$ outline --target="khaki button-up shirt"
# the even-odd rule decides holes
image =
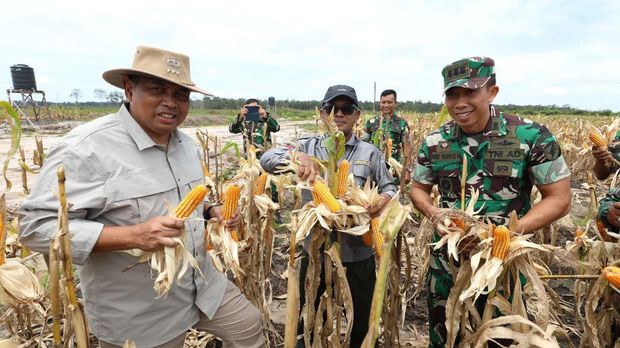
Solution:
[[[136,263],[137,258],[124,252],[91,252],[104,226],[124,226],[142,223],[154,217],[168,214],[193,187],[204,182],[198,146],[191,138],[175,130],[166,146],[156,145],[122,105],[118,113],[107,115],[73,129],[49,152],[35,188],[20,208],[20,238],[22,243],[33,250],[47,254],[50,242],[57,232],[57,216],[58,206],[56,169],[61,165],[65,166],[67,199],[70,205],[69,214],[73,259],[78,269],[87,318],[92,332],[101,340],[121,346],[126,339],[131,339],[140,347],[152,347],[166,342],[180,335],[199,320],[199,310],[211,318],[219,306],[228,282],[224,275],[215,269],[205,252],[204,241],[204,222],[197,219],[186,221],[186,248],[196,259],[204,275],[190,268],[181,279],[176,280],[166,297],[157,298],[153,286],[155,277],[148,264],[144,263],[128,268]],[[194,217],[202,217],[202,208],[194,211]]]

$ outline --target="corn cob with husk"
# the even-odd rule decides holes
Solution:
[[[154,284],[154,288],[158,295],[158,297],[165,296],[171,287],[175,278],[180,278],[184,273],[189,265],[199,270],[196,262],[192,255],[185,249],[185,230],[180,236],[172,238],[178,243],[173,247],[166,247],[162,250],[151,253],[144,253],[140,252],[141,257],[138,263],[146,261],[150,259],[151,266],[158,274]],[[174,209],[173,214],[177,219],[185,219],[191,216],[196,209],[203,206],[203,200],[209,190],[203,185],[198,185],[192,189]],[[179,268],[181,273],[177,275]]]
[[[350,165],[347,159],[341,161],[339,165],[338,170],[337,196],[339,196],[339,197],[343,195],[347,192],[348,185],[347,184],[347,179],[349,175],[349,169]]]
[[[497,226],[493,231],[493,238],[492,251],[491,255],[501,260],[505,260],[508,251],[510,246],[510,232],[506,226]]]
[[[224,221],[230,220],[236,211],[237,210],[240,192],[240,187],[237,185],[230,185],[226,190],[224,194],[223,201],[222,214]],[[231,238],[236,242],[240,241],[237,230],[231,230],[230,233]]]
[[[386,242],[381,245],[382,250],[381,254],[387,256],[380,258],[369,318],[369,329],[361,347],[364,348],[373,348],[379,334],[379,324],[385,299],[386,287],[391,258],[389,257],[394,243],[393,242],[401,227],[407,218],[410,208],[406,206],[402,206],[398,199],[399,195],[397,193],[386,206],[377,220],[378,230],[384,230]]]
[[[25,304],[30,305],[43,296],[44,292],[36,276],[25,266],[21,263],[12,259],[6,260],[5,247],[6,238],[7,234],[5,193],[0,195],[0,303],[13,307]]]
[[[592,143],[598,147],[606,148],[608,145],[608,143],[601,132],[596,128],[595,127],[591,127],[589,133],[588,131],[588,136]]]
[[[370,225],[370,229],[363,236],[362,234],[362,239],[365,245],[373,247],[378,257],[381,257],[382,253],[382,246],[384,242],[384,236],[379,229],[379,219],[380,218],[376,217],[371,219]]]
[[[6,305],[15,308],[21,305],[32,305],[44,295],[44,291],[37,278],[28,267],[13,259],[6,260],[5,247],[7,233],[5,193],[0,195],[0,304]]]
[[[266,186],[268,175],[265,171],[259,177],[255,185],[255,188],[254,195],[260,195],[264,193],[265,193]]]
[[[609,283],[611,285],[618,291],[620,292],[620,267],[612,266],[608,266],[603,269],[602,274],[603,276]]]
[[[324,203],[329,210],[334,213],[339,212],[341,208],[338,202],[335,198],[331,193],[328,187],[321,181],[317,180],[313,186],[313,190],[322,203]]]
[[[385,155],[386,162],[387,160],[388,162],[392,155],[393,142],[392,138],[388,136],[388,138],[386,142]]]
[[[192,189],[175,208],[174,215],[179,219],[184,219],[192,215],[193,212],[202,204],[205,197],[208,192],[208,190],[205,185],[198,185]]]

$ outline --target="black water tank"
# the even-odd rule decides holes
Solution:
[[[273,97],[269,97],[268,100],[268,104],[270,107],[274,107],[275,105],[275,98]]]
[[[13,84],[13,88],[17,90],[37,90],[35,78],[33,69],[27,65],[23,64],[17,64],[10,67],[12,80]]]

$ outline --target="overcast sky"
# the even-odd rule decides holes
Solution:
[[[2,3],[0,71],[0,89],[12,88],[10,65],[26,64],[34,68],[38,89],[46,91],[49,101],[69,101],[71,89],[81,88],[84,100],[95,100],[93,89],[115,90],[100,77],[103,71],[113,68],[130,67],[136,45],[150,45],[188,54],[191,58],[192,78],[197,85],[221,97],[245,98],[249,97],[305,100],[321,98],[329,85],[340,83],[352,85],[362,100],[373,100],[373,80],[379,92],[387,88],[397,89],[400,100],[442,101],[442,66],[466,56],[485,55],[494,58],[500,92],[496,103],[565,105],[593,110],[609,109],[620,112],[620,1],[521,1],[365,1],[312,0],[308,1],[59,1],[27,0]]]

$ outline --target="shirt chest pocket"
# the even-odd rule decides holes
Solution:
[[[353,173],[356,184],[361,187],[364,186],[367,180],[372,174],[372,170],[369,162],[365,161],[357,160],[353,163],[352,169],[352,173]]]
[[[500,199],[507,200],[513,199],[517,197],[527,181],[525,168],[526,166],[524,150],[517,148],[511,148],[499,149],[495,148],[487,151],[484,156],[484,168],[483,175],[485,191],[496,196]]]
[[[157,216],[167,215],[173,209],[183,196],[189,192],[196,185],[202,183],[202,174],[200,170],[185,172],[181,177],[175,178],[168,168],[126,174],[109,180],[106,184],[106,191],[108,195],[108,207],[109,213],[105,215],[120,220],[118,224],[141,223]]]
[[[460,194],[460,179],[462,163],[458,160],[450,159],[440,161],[432,161],[432,171],[435,172],[438,179],[437,185],[443,198],[454,198],[458,194]],[[455,153],[453,157],[457,159],[459,154]]]

